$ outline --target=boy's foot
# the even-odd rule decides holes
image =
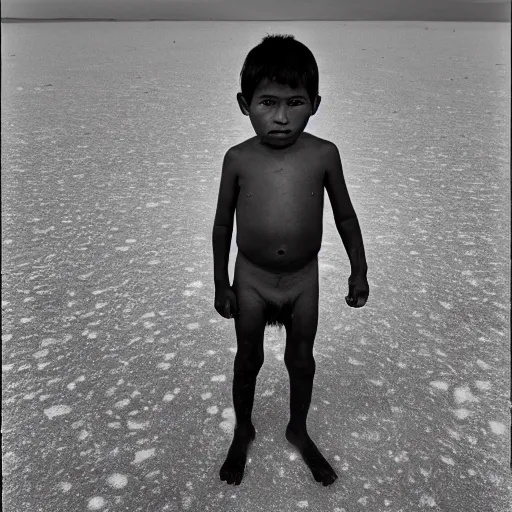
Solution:
[[[315,480],[322,483],[325,487],[331,484],[338,478],[334,470],[320,452],[309,436],[306,430],[295,431],[288,424],[286,431],[286,438],[291,443],[299,450],[305,462],[310,469]]]
[[[245,467],[248,448],[250,443],[255,437],[255,430],[253,425],[236,428],[235,429],[234,436],[225,461],[220,470],[220,479],[230,484],[240,485],[243,477]]]

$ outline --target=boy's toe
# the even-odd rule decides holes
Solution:
[[[332,484],[338,477],[334,470],[330,467],[326,467],[321,469],[321,470],[318,474],[318,478],[314,478],[318,481],[321,482],[323,486],[327,486]]]
[[[336,479],[338,478],[336,474],[334,473],[333,473],[329,475],[324,479],[323,485],[326,486],[330,485],[335,482]]]
[[[240,485],[241,481],[242,481],[244,472],[238,469],[233,469],[229,470],[222,468],[220,472],[220,479],[228,484]]]
[[[324,474],[319,480],[322,484],[324,486],[328,486],[332,484],[337,478],[337,475],[329,474]]]

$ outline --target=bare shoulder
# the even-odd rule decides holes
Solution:
[[[238,144],[231,147],[227,152],[230,153],[230,157],[233,158],[247,156],[247,154],[253,152],[255,148],[255,140],[257,140],[257,137],[252,137]]]
[[[303,132],[302,137],[303,143],[312,151],[319,153],[323,156],[337,152],[337,146],[332,142],[326,139],[321,138],[306,132]]]
[[[245,141],[229,148],[224,155],[223,168],[225,172],[237,175],[240,170],[240,164],[247,155],[247,153],[250,149],[247,143],[249,141]]]
[[[233,146],[228,149],[224,157],[223,168],[226,174],[238,179],[247,168],[250,162],[254,160],[253,156],[256,152],[254,141],[258,137],[254,137]]]
[[[303,141],[307,148],[307,151],[320,159],[325,171],[340,169],[341,164],[339,150],[333,142],[313,135],[305,132],[303,134]]]

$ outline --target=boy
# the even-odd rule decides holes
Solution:
[[[228,150],[224,158],[212,238],[214,262],[215,308],[223,318],[234,318],[237,341],[237,351],[234,364],[233,399],[236,421],[233,440],[220,473],[221,480],[239,485],[243,477],[248,447],[256,434],[251,418],[257,376],[264,359],[263,341],[265,325],[286,326],[286,346],[284,359],[290,378],[290,418],[285,437],[298,449],[316,481],[328,486],[336,480],[336,474],[307,433],[306,418],[310,406],[315,366],[313,347],[317,327],[319,288],[317,255],[321,247],[323,206],[323,188],[327,189],[337,227],[350,260],[349,296],[345,297],[348,306],[361,308],[368,299],[367,266],[360,227],[347,190],[337,146],[303,131],[309,119],[319,108],[317,64],[310,50],[291,36],[266,36],[247,56],[241,74],[241,92],[236,96],[242,113],[248,117],[257,135]],[[233,284],[229,285],[228,262],[235,209],[237,217],[237,254]]]

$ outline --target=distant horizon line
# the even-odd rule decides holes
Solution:
[[[394,18],[331,18],[327,19],[315,18],[275,19],[232,19],[212,18],[208,19],[180,18],[177,19],[173,18],[132,18],[68,18],[30,18],[5,17],[1,18],[1,23],[48,22],[143,22],[174,21],[198,21],[202,22],[215,21],[226,21],[230,22],[251,21],[277,22],[296,21],[391,21],[414,22],[442,22],[499,23],[510,23],[510,20],[479,20],[457,19],[426,19],[402,18],[398,19]]]

